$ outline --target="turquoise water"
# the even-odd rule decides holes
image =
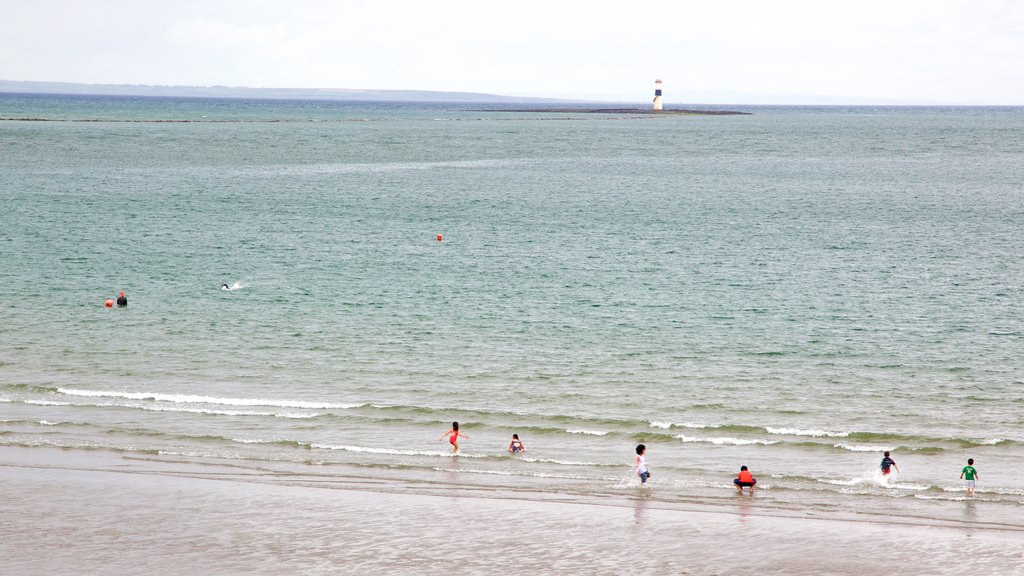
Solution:
[[[627,478],[635,444],[647,443],[656,500],[731,503],[731,480],[742,463],[760,479],[760,506],[853,514],[872,509],[948,522],[965,520],[958,472],[971,456],[981,474],[971,522],[1019,526],[1024,487],[1018,468],[1024,452],[1024,110],[1017,108],[751,108],[752,116],[643,117],[470,111],[466,106],[105,98],[0,95],[0,117],[52,120],[0,122],[0,445],[110,451],[133,457],[321,473],[377,477],[396,486],[429,482],[491,490],[526,489],[614,498],[635,493]],[[438,438],[454,419],[468,436],[457,459]],[[892,450],[902,474],[884,480],[876,471],[883,450]],[[513,459],[504,450],[515,431],[529,450]],[[124,310],[102,306],[123,288],[130,302]]]

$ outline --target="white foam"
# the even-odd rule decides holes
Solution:
[[[465,469],[447,468],[435,467],[434,471],[492,475],[507,476],[523,476],[539,478],[549,478],[564,479],[585,480],[590,478],[586,476],[576,475],[554,474],[535,472],[509,471],[489,470]]]
[[[222,283],[221,290],[226,291],[233,291],[238,290],[247,287],[238,282],[236,282],[229,286]]]
[[[846,437],[850,434],[846,432],[831,432],[823,430],[809,430],[793,428],[783,428],[765,427],[766,431],[771,434],[800,436],[819,437]]]
[[[297,443],[296,441],[283,438],[279,439],[248,439],[232,438],[231,441],[236,443],[247,444],[267,444],[290,443]]]
[[[898,489],[918,491],[925,491],[930,489],[932,487],[930,485],[926,485],[909,483],[895,483],[888,486]]]
[[[841,486],[847,486],[847,487],[860,485],[873,481],[863,478],[856,478],[843,480],[841,479],[814,478],[816,481],[827,484]]]
[[[990,439],[980,439],[972,441],[976,444],[981,445],[996,445],[1004,441],[1006,439],[998,438],[992,438]]]
[[[599,436],[604,436],[610,432],[604,431],[595,431],[580,429],[566,429],[565,432],[572,434],[577,434]]]
[[[486,458],[488,455],[476,454],[453,453],[444,451],[430,451],[404,450],[385,448],[377,448],[347,445],[329,445],[313,443],[309,445],[313,448],[360,453],[391,455],[416,456],[433,456],[450,457],[454,455],[465,458]]]
[[[45,406],[71,406],[73,403],[41,400],[24,400],[23,402],[26,404]]]
[[[156,406],[124,406],[126,407],[137,408],[148,411],[165,412],[190,413],[213,415],[238,416],[265,416],[298,419],[303,419],[314,418],[320,415],[319,413],[297,413],[287,412],[283,413],[252,411],[228,410],[220,410],[193,408],[165,407]]]
[[[361,407],[366,404],[323,403],[287,400],[212,397],[195,395],[104,391],[58,388],[58,392],[66,395],[88,397],[121,398],[135,400],[147,400],[176,403],[225,405],[234,406],[264,406],[305,409],[349,409]]]
[[[708,429],[719,428],[719,425],[688,423],[658,422],[652,421],[648,423],[652,427],[664,429],[668,429],[675,427],[693,429]]]
[[[685,443],[698,442],[709,443],[717,445],[735,445],[739,446],[746,445],[770,445],[778,443],[778,441],[750,439],[743,439],[724,437],[700,438],[682,435],[679,435],[675,437]]]
[[[531,463],[545,463],[569,466],[601,466],[604,464],[586,461],[570,461],[554,459],[538,458],[530,458],[522,457],[517,459],[519,460]]]
[[[881,446],[859,445],[854,445],[842,443],[838,443],[833,445],[834,447],[856,452],[882,452],[895,450],[895,446]]]

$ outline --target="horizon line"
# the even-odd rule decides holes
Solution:
[[[337,101],[355,101],[359,95],[378,96],[377,100],[384,96],[390,101],[416,102],[416,99],[400,100],[394,97],[401,95],[422,94],[434,96],[426,102],[514,102],[519,103],[568,102],[601,104],[630,103],[646,103],[646,100],[577,98],[547,96],[524,96],[462,90],[447,90],[396,88],[298,88],[290,87],[166,84],[112,83],[91,83],[62,81],[10,80],[0,78],[0,92],[65,95],[142,96],[237,99],[254,97],[271,100],[292,99],[313,99]],[[758,102],[750,102],[745,98],[729,101],[670,101],[665,104],[713,106],[731,105],[748,106],[878,106],[911,107],[1020,107],[1024,104],[1010,104],[938,102],[914,98],[889,99],[872,97],[852,97],[820,95],[749,93],[749,97]],[[146,94],[141,91],[176,91],[182,94]],[[252,95],[229,94],[232,91],[260,93]],[[455,100],[438,99],[446,95],[463,97]],[[207,94],[194,92],[213,91],[222,94]],[[341,98],[330,98],[330,96],[349,96]],[[772,102],[773,98],[781,101]]]

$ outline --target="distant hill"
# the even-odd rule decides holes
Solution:
[[[257,88],[220,86],[162,86],[123,84],[87,84],[60,82],[45,82],[0,80],[0,92],[89,95],[139,96],[227,98],[280,99],[405,102],[513,103],[545,103],[560,102],[555,99],[516,97],[481,93],[408,90],[334,89]]]

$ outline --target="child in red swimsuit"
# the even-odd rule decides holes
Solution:
[[[442,436],[439,440],[443,440],[446,436],[453,447],[453,453],[457,453],[459,449],[458,440],[459,437],[467,438],[469,437],[459,432],[459,424],[457,421],[452,423],[452,428]]]

